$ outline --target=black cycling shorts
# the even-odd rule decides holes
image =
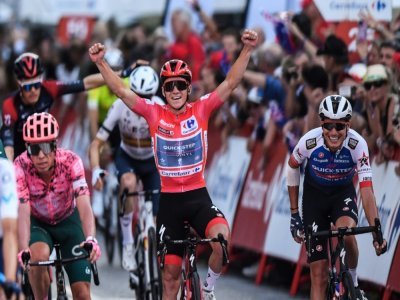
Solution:
[[[190,225],[197,233],[200,237],[205,238],[207,233],[206,231],[209,224],[219,223],[228,224],[222,212],[213,204],[206,188],[202,188],[194,190],[180,193],[161,193],[160,198],[159,209],[157,217],[157,236],[158,242],[168,235],[172,240],[185,238],[184,226],[184,222],[188,221]],[[167,245],[167,256],[175,255],[182,258],[183,254],[183,247],[179,245]],[[175,264],[167,257],[166,256],[165,264]],[[177,265],[180,262],[176,261]]]
[[[335,224],[338,219],[343,216],[348,216],[358,223],[358,213],[356,192],[353,185],[337,187],[338,192],[334,192],[327,193],[308,184],[305,183],[303,193],[303,201],[302,205],[303,219],[303,223],[306,230],[309,224],[313,227],[313,230],[321,231],[331,229],[331,223]],[[327,239],[325,238],[311,238],[310,249],[307,249],[308,255],[308,262],[312,262],[328,258]],[[306,241],[306,248],[308,248],[308,244]]]

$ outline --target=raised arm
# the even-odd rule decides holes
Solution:
[[[221,99],[225,101],[229,96],[232,92],[238,85],[242,79],[245,71],[249,62],[252,52],[257,44],[258,36],[256,32],[248,29],[245,29],[241,37],[242,42],[244,45],[241,51],[239,56],[235,62],[232,66],[225,79],[217,88],[217,92]]]
[[[137,95],[127,87],[125,85],[123,81],[110,67],[104,59],[105,51],[105,47],[101,43],[97,43],[89,48],[89,53],[91,60],[95,63],[99,70],[105,82],[117,97],[121,99],[130,109],[136,104]]]

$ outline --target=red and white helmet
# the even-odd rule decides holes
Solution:
[[[190,84],[192,80],[192,74],[186,63],[183,61],[178,59],[174,59],[168,61],[162,66],[160,74],[160,77],[162,84],[166,81],[165,80],[171,77],[180,77],[184,79]]]
[[[39,56],[33,53],[28,52],[22,54],[15,60],[14,65],[14,73],[18,80],[25,80],[33,78],[38,76],[42,74],[43,72],[43,68]]]
[[[59,134],[59,126],[57,121],[54,116],[46,112],[36,113],[28,117],[23,127],[23,138],[26,143],[37,143],[48,142],[53,141],[57,139]]]

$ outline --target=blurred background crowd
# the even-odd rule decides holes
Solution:
[[[313,0],[300,0],[298,12],[263,13],[266,22],[273,24],[275,36],[272,41],[261,27],[252,28],[260,34],[259,44],[242,83],[231,98],[213,119],[214,125],[221,129],[223,141],[231,134],[249,130],[253,132],[249,139],[249,151],[256,140],[262,141],[266,160],[278,135],[286,140],[290,151],[302,134],[319,125],[317,108],[321,99],[330,94],[340,94],[347,97],[353,105],[354,115],[351,126],[367,139],[371,152],[379,163],[389,160],[398,159],[398,150],[400,141],[399,102],[398,98],[400,73],[400,17],[395,16],[391,22],[379,22],[368,11],[360,12],[352,53],[347,50],[351,47],[337,33],[338,23],[325,21]],[[124,26],[119,26],[114,17],[106,21],[90,16],[90,31],[85,35],[63,33],[66,20],[60,20],[56,26],[43,25],[39,23],[13,19],[0,25],[0,95],[2,100],[18,89],[12,70],[14,59],[27,50],[38,54],[44,66],[46,78],[67,81],[75,80],[97,72],[95,66],[88,60],[87,47],[96,42],[103,42],[108,48],[107,59],[113,68],[121,69],[140,59],[148,61],[157,72],[166,60],[176,58],[187,61],[193,72],[193,85],[192,100],[213,90],[224,78],[241,49],[240,31],[243,27],[243,15],[238,14],[226,17],[207,14],[197,0],[185,2],[186,6],[173,10],[170,14],[151,20],[135,20]],[[67,108],[76,107],[82,121],[91,115],[90,128],[91,138],[97,132],[97,124],[102,122],[109,106],[94,98],[86,104],[87,94],[64,96],[63,103]],[[203,26],[200,32],[192,28],[192,17],[198,18]],[[168,35],[164,26],[159,24],[170,23],[172,40]]]

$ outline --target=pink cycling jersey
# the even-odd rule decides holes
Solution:
[[[161,177],[161,188],[163,192],[183,192],[200,188],[205,187],[204,172],[207,154],[207,137],[208,121],[212,112],[223,104],[223,101],[215,91],[204,96],[194,102],[188,103],[184,112],[177,115],[172,112],[168,106],[161,106],[142,98],[138,98],[137,103],[132,109],[136,113],[142,115],[148,122],[151,135],[156,164]]]
[[[74,153],[70,151],[62,149],[57,149],[55,159],[55,170],[50,182],[48,184],[40,177],[26,151],[16,158],[14,162],[16,170],[16,174],[18,197],[21,203],[29,202],[31,209],[31,214],[35,217],[44,222],[53,225],[58,223],[72,214],[76,206],[76,198],[83,195],[89,195],[89,191],[85,176],[82,160]]]

